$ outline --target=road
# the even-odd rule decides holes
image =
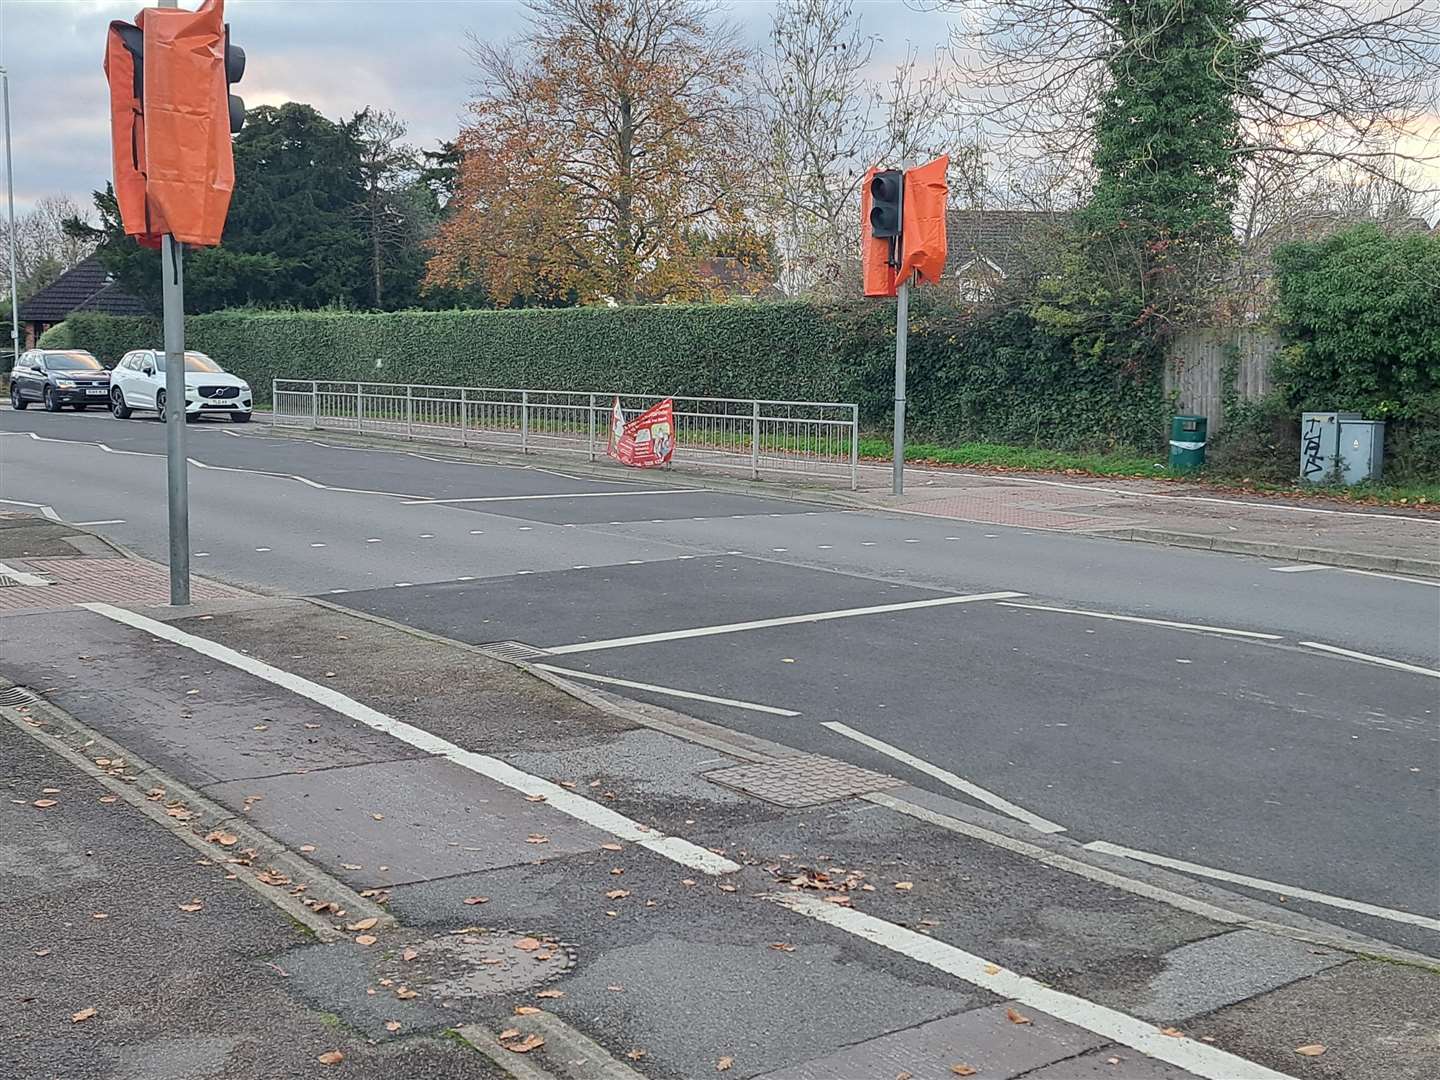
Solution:
[[[451,462],[436,453],[342,448],[214,423],[190,428],[193,565],[197,573],[271,592],[308,594],[474,644],[513,640],[551,652],[536,659],[613,691],[883,771],[1040,828],[1195,865],[1190,872],[1260,879],[1230,886],[1411,948],[1440,954],[1440,856],[1434,841],[1439,732],[1434,669],[1440,668],[1440,591],[1433,584],[1343,573],[1283,574],[1268,560],[1013,528],[859,511],[772,496],[698,490],[682,476],[572,475],[532,467]],[[0,500],[44,506],[155,559],[166,553],[162,425],[150,420],[0,411]],[[1352,658],[1331,649],[1365,654],[1401,667]]]

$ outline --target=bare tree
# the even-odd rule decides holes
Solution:
[[[871,164],[900,164],[937,151],[947,142],[948,96],[940,63],[922,66],[916,49],[910,48],[886,81],[872,81],[875,39],[866,34],[850,0],[781,0],[773,14],[769,42],[760,59],[758,80],[765,125],[763,144],[769,167],[764,174],[772,184],[761,201],[774,224],[783,291],[789,294],[847,291],[857,279],[859,185]]]
[[[1398,138],[1418,138],[1440,107],[1440,5],[1433,0],[1247,0],[1232,28],[1215,27],[1217,47],[1253,50],[1253,61],[1232,86],[1243,134],[1235,153],[1301,161],[1345,161],[1383,176],[1396,157],[1440,163],[1440,146],[1422,145],[1419,152],[1402,152]],[[972,93],[966,107],[1010,140],[1010,153],[1079,163],[1087,159],[1094,119],[1114,59],[1127,49],[1144,55],[1151,41],[1128,32],[1132,0],[915,0],[921,6],[953,13],[952,47]],[[1176,3],[1172,18],[1184,18],[1184,6]]]
[[[72,218],[81,219],[81,208],[67,195],[50,195],[39,198],[31,209],[17,217],[15,225],[17,283],[22,297],[43,287],[87,257],[96,247],[94,239],[65,228],[65,221]],[[0,219],[0,250],[8,246],[8,220]]]
[[[419,173],[419,156],[416,150],[404,142],[408,127],[390,110],[378,110],[368,107],[352,117],[347,126],[356,145],[365,197],[355,210],[362,220],[369,238],[373,305],[377,308],[383,307],[383,280],[388,253],[413,238],[414,226],[408,192]]]

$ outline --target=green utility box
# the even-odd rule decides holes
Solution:
[[[1173,472],[1182,473],[1195,471],[1204,465],[1208,422],[1205,416],[1179,415],[1172,418],[1169,448],[1169,467]]]

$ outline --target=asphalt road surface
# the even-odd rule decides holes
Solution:
[[[891,773],[937,792],[969,799],[1035,827],[1195,865],[1189,873],[1245,875],[1226,884],[1273,901],[1278,893],[1308,914],[1435,954],[1440,951],[1440,856],[1436,843],[1437,669],[1440,665],[1440,587],[1420,582],[1345,573],[1284,574],[1274,561],[1006,527],[857,511],[774,497],[699,490],[683,476],[571,476],[539,468],[450,462],[426,449],[361,450],[268,436],[264,428],[205,423],[190,428],[193,570],[271,592],[311,594],[474,644],[513,640],[550,651],[536,660],[610,690]],[[152,421],[0,411],[0,500],[46,507],[155,559],[167,552],[162,424]],[[1410,666],[1387,667],[1334,649]]]

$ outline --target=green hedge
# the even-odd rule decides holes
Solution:
[[[866,427],[888,427],[893,405],[894,303],[879,301],[826,305],[799,302],[481,311],[374,313],[227,311],[187,318],[187,346],[205,352],[250,382],[264,402],[274,378],[329,379],[750,398],[859,402]],[[914,305],[909,350],[910,429],[917,439],[1005,442],[1066,449],[1155,448],[1163,440],[1166,407],[1158,369],[1136,378],[1119,373],[1107,358],[1073,354],[1070,344],[1017,310],[984,313],[946,305],[922,294]],[[131,348],[159,345],[159,321],[79,314],[47,332],[45,343],[84,347],[111,364]]]

